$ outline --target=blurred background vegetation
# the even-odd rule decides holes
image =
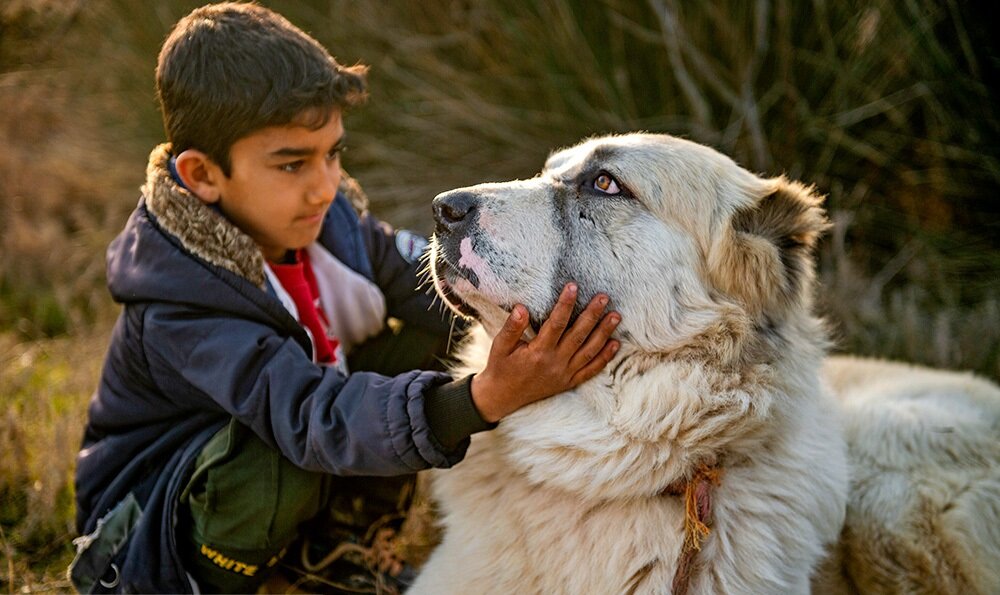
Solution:
[[[535,175],[549,151],[593,134],[639,130],[667,132],[714,146],[755,172],[788,176],[818,185],[835,225],[819,252],[822,312],[832,323],[838,350],[971,370],[998,380],[1000,373],[1000,57],[990,4],[943,0],[737,0],[693,3],[668,0],[427,0],[417,2],[263,1],[323,42],[342,63],[369,63],[371,101],[347,116],[350,149],[344,163],[372,197],[375,214],[399,226],[430,231],[429,202],[436,193],[456,186]],[[115,309],[104,288],[103,251],[137,200],[148,151],[163,138],[153,92],[153,71],[160,42],[175,21],[203,1],[0,0],[0,460],[0,581],[8,592],[69,588],[60,576],[72,549],[72,463]]]

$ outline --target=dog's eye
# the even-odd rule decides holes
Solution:
[[[604,193],[612,195],[619,194],[621,190],[616,180],[607,173],[600,173],[595,179],[593,183],[594,188]]]

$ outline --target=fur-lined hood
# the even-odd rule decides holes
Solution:
[[[210,311],[226,312],[295,332],[296,323],[279,302],[266,291],[263,256],[253,240],[218,212],[175,183],[168,171],[169,145],[161,145],[152,152],[140,202],[123,229],[110,245],[107,252],[107,281],[113,298],[122,304],[156,302],[182,305]]]
[[[147,209],[162,229],[179,241],[185,250],[211,264],[218,266],[246,279],[259,287],[264,287],[265,280],[263,255],[253,239],[231,222],[216,209],[204,203],[187,190],[176,183],[169,170],[168,163],[171,156],[171,147],[168,142],[155,147],[149,157],[146,174],[146,181],[141,190]],[[364,213],[368,205],[367,198],[356,181],[344,172],[338,190],[347,197],[358,214]]]
[[[168,167],[171,151],[170,144],[161,144],[152,151],[148,163],[146,181],[141,189],[142,199],[123,230],[107,250],[108,284],[113,297],[119,302],[150,301],[170,301],[228,310],[233,307],[231,293],[233,288],[254,302],[261,300],[266,286],[263,255],[253,239],[219,212],[176,183]],[[371,278],[371,273],[357,229],[357,216],[367,207],[367,199],[354,180],[344,173],[337,197],[328,216],[333,218],[324,228],[328,242],[343,243],[346,247],[330,246],[341,260]]]
[[[204,203],[190,192],[176,183],[169,172],[168,163],[171,155],[169,143],[158,145],[151,153],[147,167],[146,181],[141,190],[149,213],[153,215],[161,228],[179,241],[185,250],[208,262],[241,276],[259,287],[263,287],[265,282],[264,263],[263,255],[253,239],[226,218],[217,210]]]

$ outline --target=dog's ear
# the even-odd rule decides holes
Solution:
[[[710,253],[709,267],[713,282],[721,291],[740,300],[751,310],[778,318],[791,306],[809,297],[814,273],[813,250],[820,236],[830,226],[821,205],[824,198],[814,193],[813,189],[781,177],[769,180],[770,189],[751,206],[740,209],[733,215]]]

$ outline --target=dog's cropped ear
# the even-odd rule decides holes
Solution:
[[[824,198],[814,193],[813,189],[781,177],[766,181],[772,185],[769,191],[752,205],[738,210],[715,242],[709,258],[709,267],[712,280],[718,289],[742,302],[753,312],[764,313],[779,319],[788,308],[800,302],[811,289],[814,272],[813,250],[820,236],[830,226],[821,205]]]

